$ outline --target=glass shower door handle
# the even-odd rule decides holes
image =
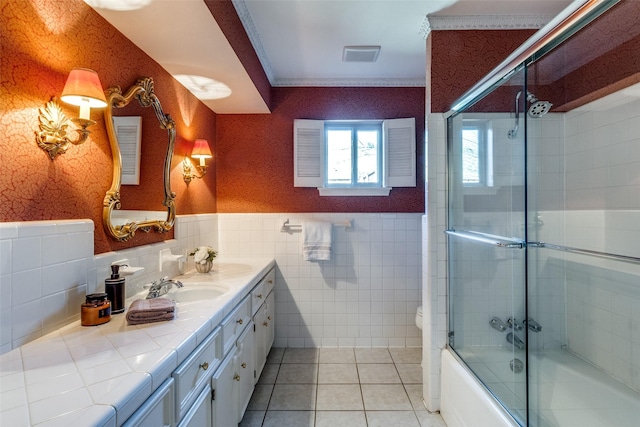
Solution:
[[[521,240],[479,232],[463,230],[459,230],[449,229],[451,230],[444,230],[447,235],[490,245],[503,248],[512,248],[521,249],[525,247],[526,243]]]

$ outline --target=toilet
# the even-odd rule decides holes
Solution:
[[[419,329],[422,329],[423,321],[423,308],[422,306],[418,306],[415,319],[416,325]]]

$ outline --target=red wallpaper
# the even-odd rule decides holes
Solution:
[[[272,92],[272,115],[219,115],[217,125],[217,147],[218,153],[217,174],[217,204],[219,212],[424,212],[424,101],[424,88],[321,88],[299,87],[295,88],[274,88]],[[297,118],[324,119],[376,119],[411,117],[416,117],[417,163],[417,188],[394,188],[388,197],[320,197],[316,188],[294,188],[293,183],[293,120]]]
[[[154,61],[141,51],[82,1],[4,0],[0,7],[0,27],[2,31],[0,74],[0,127],[3,137],[0,163],[5,167],[0,177],[0,221],[21,221],[86,218],[95,222],[95,254],[160,241],[173,235],[139,233],[130,242],[116,243],[104,233],[102,225],[102,201],[112,179],[111,155],[101,111],[92,111],[92,119],[97,121],[87,142],[73,147],[53,161],[35,143],[35,133],[38,129],[38,111],[51,97],[60,95],[70,68],[84,67],[96,70],[105,89],[117,85],[125,89],[142,76],[153,76],[157,94],[165,111],[175,119],[178,134],[171,176],[173,189],[177,194],[177,214],[215,212],[215,165],[205,179],[192,182],[188,188],[182,179],[181,164],[184,154],[190,152],[191,142],[196,138],[207,138],[215,153],[215,131],[216,115],[188,92]],[[124,187],[122,197],[140,209],[156,209],[163,193],[156,194],[163,167],[163,152],[166,148],[166,132],[153,128],[157,121],[145,114],[142,119],[145,138],[143,146],[142,186],[132,190]],[[61,103],[67,116],[77,116],[78,110]],[[146,143],[147,131],[153,138],[150,143]]]
[[[430,92],[431,112],[447,112],[455,101],[476,83],[493,69],[535,32],[535,30],[457,30],[453,31],[434,31],[430,34],[432,46]],[[512,103],[513,98],[510,92],[500,98]],[[504,111],[505,105],[499,105],[499,111]]]

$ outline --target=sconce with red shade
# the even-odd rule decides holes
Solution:
[[[58,155],[65,153],[71,144],[78,145],[86,141],[90,133],[87,128],[97,123],[90,119],[90,108],[103,108],[107,106],[106,99],[98,75],[95,71],[83,68],[77,68],[71,70],[60,98],[63,102],[80,107],[79,117],[70,119],[65,116],[55,98],[47,103],[44,109],[40,109],[39,122],[40,131],[35,133],[38,146],[47,152],[52,160]],[[79,127],[73,130],[78,134],[77,139],[71,139],[67,134],[70,120]]]
[[[205,160],[213,157],[207,140],[203,139],[198,139],[194,142],[194,146],[191,155],[192,158],[199,159],[199,164],[193,165],[199,174],[192,172],[192,165],[187,156],[183,161],[183,177],[187,185],[195,178],[202,178],[206,173],[206,168],[207,166]]]

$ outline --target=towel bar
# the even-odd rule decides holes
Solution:
[[[287,219],[282,225],[280,231],[283,232],[290,232],[294,230],[301,230],[302,226],[301,224],[290,224],[289,219]],[[338,223],[331,224],[335,227],[345,227],[345,231],[352,231],[352,220],[345,220]]]

